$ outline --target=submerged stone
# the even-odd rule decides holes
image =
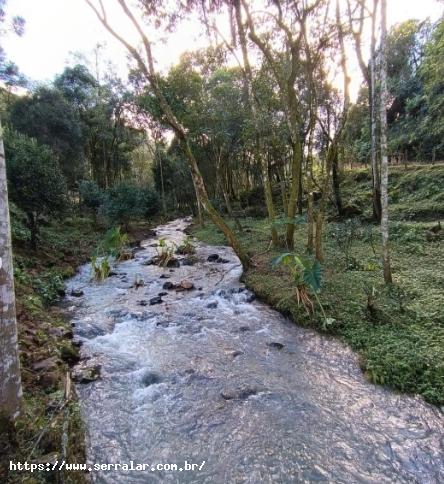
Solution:
[[[164,302],[160,296],[156,296],[156,297],[151,298],[149,302],[150,304],[151,305],[160,304]]]

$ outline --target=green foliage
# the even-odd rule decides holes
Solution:
[[[100,207],[103,203],[105,199],[105,192],[94,181],[88,180],[84,180],[79,183],[79,192],[82,204],[91,210],[94,216],[96,215]]]
[[[108,256],[98,258],[94,255],[91,259],[92,275],[93,278],[98,281],[102,281],[108,277],[111,271],[111,264]]]
[[[92,257],[91,260],[92,275],[95,280],[101,281],[107,278],[111,271],[111,260],[121,259],[125,257],[126,251],[128,244],[128,235],[121,233],[120,227],[113,227],[108,230],[105,235],[96,248]]]
[[[122,233],[120,227],[115,227],[108,229],[103,238],[97,247],[95,251],[95,257],[106,256],[110,256],[114,258],[118,258],[121,253],[128,245],[128,234]]]
[[[166,267],[170,261],[174,259],[174,255],[176,248],[175,244],[166,240],[162,238],[158,242],[158,247],[156,247],[157,257],[157,261],[158,265],[162,267]]]
[[[84,166],[84,136],[79,115],[74,106],[66,100],[60,92],[55,89],[46,87],[40,87],[29,96],[24,96],[16,99],[11,108],[10,118],[13,128],[22,133],[37,140],[41,144],[49,146],[58,160],[64,175],[71,187],[75,185],[75,181],[83,174]]]
[[[343,223],[334,224],[330,229],[329,233],[344,256],[346,268],[353,270],[360,269],[360,263],[352,255],[352,251],[353,247],[359,240],[363,240],[365,235],[365,230],[361,222],[358,218],[346,219]]]
[[[195,254],[196,250],[196,248],[193,242],[193,239],[189,236],[187,236],[181,244],[177,247],[176,252],[177,254],[186,255],[190,255]]]
[[[31,232],[31,239],[35,248],[42,216],[59,215],[67,208],[67,191],[65,179],[52,152],[48,147],[38,144],[35,140],[8,130],[5,137],[5,147],[7,163],[9,195],[12,201],[27,215],[28,227]]]
[[[312,294],[320,306],[324,319],[324,326],[331,324],[332,320],[327,318],[321,303],[317,295],[321,288],[321,266],[318,260],[311,261],[300,257],[293,253],[283,253],[271,261],[274,267],[281,265],[289,267],[295,286],[295,294],[298,305],[301,303],[309,315],[314,311],[314,304],[311,297]]]
[[[105,200],[102,208],[103,212],[112,223],[116,222],[122,224],[127,229],[130,222],[136,218],[143,217],[157,213],[159,209],[159,200],[157,194],[149,187],[141,187],[129,182],[123,182],[107,190]]]

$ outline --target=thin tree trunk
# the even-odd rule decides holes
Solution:
[[[164,186],[163,167],[162,156],[159,156],[160,177],[161,179],[161,191],[162,207],[162,211],[164,216],[165,216],[167,211],[166,208],[165,191]]]
[[[15,308],[15,302],[11,239],[6,170],[6,165],[1,123],[0,121],[0,415],[8,420],[13,420],[19,415],[20,411],[22,392],[18,346],[17,326]]]
[[[386,0],[381,0],[381,64],[380,77],[381,90],[380,113],[381,137],[381,225],[382,247],[383,264],[384,280],[386,284],[392,283],[392,278],[389,247],[388,210],[388,165],[387,142],[387,115],[386,111],[387,93],[387,80],[386,37],[387,33],[386,16]]]
[[[380,188],[381,184],[378,164],[377,159],[376,126],[377,109],[376,104],[376,37],[375,33],[376,27],[376,17],[378,0],[374,0],[372,16],[371,51],[370,64],[370,84],[369,88],[371,127],[371,157],[372,177],[373,193],[372,197],[373,203],[373,218],[378,221],[381,221],[381,192]]]

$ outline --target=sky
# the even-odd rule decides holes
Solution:
[[[23,73],[31,79],[38,81],[49,81],[58,73],[62,72],[66,65],[74,63],[73,53],[78,52],[93,60],[93,49],[98,42],[106,45],[101,49],[103,57],[111,60],[120,76],[125,78],[127,73],[127,58],[125,50],[111,35],[107,33],[84,0],[8,0],[7,12],[12,15],[20,14],[26,19],[26,33],[21,39],[11,35],[2,41],[9,58],[17,64]],[[187,50],[192,50],[204,46],[205,39],[197,36],[200,26],[196,23],[190,23],[183,26],[166,44],[158,43],[153,51],[161,70],[165,70],[179,59],[181,53]],[[388,22],[389,26],[411,18],[424,19],[428,17],[435,21],[443,12],[443,4],[435,0],[388,0]],[[124,15],[112,7],[116,4],[115,0],[104,0],[105,6],[110,7],[110,17],[129,40],[136,40],[133,30],[124,20]],[[351,68],[352,77],[355,69]]]

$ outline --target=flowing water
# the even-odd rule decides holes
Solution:
[[[68,297],[68,311],[78,339],[82,341],[83,364],[101,366],[101,378],[91,383],[77,385],[88,435],[88,463],[165,464],[197,463],[202,467],[193,471],[102,471],[92,473],[94,482],[117,483],[185,482],[202,483],[280,483],[291,482],[444,483],[444,427],[441,413],[419,399],[396,394],[365,381],[353,353],[338,342],[297,326],[252,297],[239,281],[241,266],[230,248],[197,245],[198,264],[166,269],[143,263],[155,254],[154,238],[143,242],[134,259],[117,264],[115,275],[100,283],[90,281],[90,267],[86,264],[68,284],[68,289],[79,288],[85,292],[81,298]],[[180,243],[187,220],[178,220],[157,228],[157,236]],[[168,290],[161,304],[141,306],[162,291],[164,282],[178,283],[183,280],[193,281],[196,289],[185,291]],[[224,263],[208,262],[207,257],[215,252],[229,261]],[[133,282],[141,277],[145,285],[135,288]]]

